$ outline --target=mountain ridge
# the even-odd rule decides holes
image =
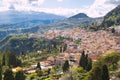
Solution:
[[[14,10],[10,10],[8,11],[0,12],[1,13],[0,16],[1,17],[0,20],[0,24],[13,24],[22,22],[26,21],[37,20],[52,20],[50,19],[55,20],[55,19],[58,20],[62,20],[66,18],[66,17],[58,15],[52,14],[41,12],[36,12],[30,11],[32,12],[28,12],[22,11],[24,12]]]
[[[68,18],[91,18],[89,17],[84,13],[79,13],[70,17]]]

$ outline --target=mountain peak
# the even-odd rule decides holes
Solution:
[[[81,13],[77,14],[69,18],[90,18],[84,13]]]

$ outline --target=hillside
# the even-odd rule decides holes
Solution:
[[[100,24],[100,28],[105,28],[110,27],[114,25],[120,25],[120,5],[117,6],[117,7],[108,13],[106,15],[104,18],[104,19],[101,25]]]
[[[10,36],[0,41],[0,46],[1,44],[0,49],[1,53],[2,52],[6,51],[15,52],[17,56],[18,55],[19,55],[23,53],[25,54],[30,53],[36,51],[34,52],[38,51],[42,51],[44,53],[53,53],[51,52],[57,49],[57,52],[59,47],[62,43],[60,40],[53,39],[51,40],[40,37],[41,38],[31,38],[27,35],[13,35],[11,36]]]

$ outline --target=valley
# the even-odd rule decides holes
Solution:
[[[24,11],[20,12],[15,10],[14,8],[4,12],[1,12],[0,17],[0,53],[0,80],[119,80],[120,78],[120,24],[119,20],[120,20],[119,14],[120,9],[120,5],[118,5],[118,6],[106,14],[105,16],[101,17],[93,18],[84,13],[79,13],[66,18],[66,17],[49,13],[39,12],[30,11],[29,13]],[[2,17],[7,16],[4,18]]]

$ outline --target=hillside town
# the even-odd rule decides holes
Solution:
[[[116,36],[110,32],[105,31],[101,30],[95,32],[91,31],[84,30],[77,28],[73,29],[71,29],[63,30],[59,31],[61,30],[51,30],[47,33],[40,36],[39,34],[32,34],[28,36],[31,37],[43,37],[49,39],[51,39],[59,37],[59,36],[67,38],[71,38],[72,40],[73,41],[69,40],[66,40],[63,42],[67,44],[67,51],[70,52],[68,51],[72,52],[70,51],[75,52],[79,52],[83,51],[83,50],[89,54],[107,53],[112,52],[120,52],[120,37],[118,36]],[[79,40],[80,42],[80,44],[77,44],[76,41]]]
[[[96,59],[99,55],[103,55],[108,54],[114,52],[120,52],[120,36],[117,36],[113,34],[110,32],[105,31],[101,30],[95,32],[91,31],[89,31],[77,28],[73,28],[75,29],[59,30],[51,30],[47,33],[42,35],[36,34],[31,34],[30,33],[29,38],[42,37],[46,38],[47,39],[53,39],[59,37],[59,36],[67,38],[70,38],[70,40],[64,40],[64,43],[67,44],[67,50],[64,52],[60,53],[56,56],[53,56],[49,57],[45,60],[40,62],[42,70],[51,68],[55,65],[63,65],[63,64],[65,60],[69,60],[70,65],[73,66],[75,63],[77,67],[78,66],[79,60],[82,52],[85,51],[85,54],[88,54],[90,58],[94,61],[96,61]],[[31,68],[25,69],[23,70],[27,73],[30,73],[35,72],[35,67],[38,65],[36,64],[34,65],[32,65]],[[76,43],[76,41],[79,41],[79,43]]]

